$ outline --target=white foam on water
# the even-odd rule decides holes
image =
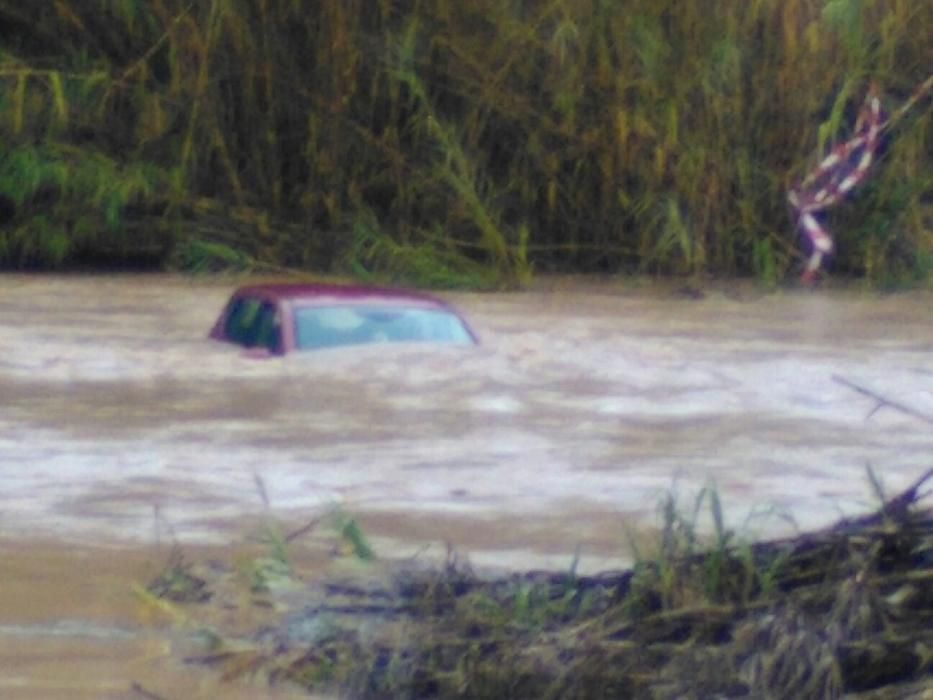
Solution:
[[[846,379],[926,415],[933,415],[933,308],[924,292],[885,297],[855,293],[777,294],[747,301],[716,297],[694,302],[613,285],[571,281],[543,290],[512,294],[448,294],[470,319],[484,343],[478,348],[372,346],[258,361],[205,338],[233,285],[163,276],[109,277],[3,276],[0,287],[0,530],[92,540],[151,538],[156,509],[181,541],[221,539],[264,510],[256,479],[260,478],[273,512],[298,517],[339,505],[348,511],[446,517],[520,516],[527,521],[564,519],[571,532],[578,517],[599,509],[644,517],[671,484],[693,492],[715,481],[732,527],[741,528],[756,509],[792,513],[801,527],[819,526],[871,506],[865,463],[882,475],[891,492],[907,485],[933,462],[933,430],[923,421],[886,405],[870,416],[877,402],[837,380]],[[785,533],[787,522],[777,517],[762,526],[764,533]]]

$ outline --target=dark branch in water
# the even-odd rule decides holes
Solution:
[[[922,486],[933,477],[933,468],[931,468],[900,494],[884,502],[879,510],[866,516],[852,520],[842,520],[834,526],[833,530],[850,530],[854,528],[863,528],[877,525],[888,519],[903,521],[907,516],[909,508],[922,499],[923,495],[919,493]]]
[[[146,700],[165,700],[167,699],[163,696],[152,692],[146,689],[138,683],[134,682],[131,687],[132,691]]]
[[[258,473],[254,472],[253,474],[253,478],[257,491],[266,510],[270,509],[270,501],[264,481]]]
[[[291,542],[313,530],[323,519],[320,517],[315,517],[302,526],[286,534],[285,539],[286,542]]]
[[[876,401],[876,406],[866,415],[866,420],[872,416],[882,408],[888,407],[933,425],[933,417],[926,414],[910,406],[887,398],[871,390],[857,384],[839,375],[833,375],[832,380]]]

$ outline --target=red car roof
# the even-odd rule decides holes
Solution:
[[[312,300],[319,297],[343,299],[347,301],[369,299],[400,301],[405,300],[447,306],[445,302],[429,295],[414,291],[356,285],[347,285],[316,283],[262,283],[243,286],[234,291],[236,296],[253,294],[280,301],[293,300]]]

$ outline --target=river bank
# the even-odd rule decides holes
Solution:
[[[4,698],[162,700],[225,697],[269,700],[408,697],[469,698],[660,697],[746,697],[764,689],[781,697],[928,698],[933,620],[933,520],[928,491],[920,479],[909,491],[891,498],[883,509],[825,530],[778,541],[747,543],[724,531],[712,539],[699,537],[696,515],[701,510],[715,514],[720,505],[712,491],[691,509],[666,509],[660,531],[632,541],[636,567],[580,575],[574,564],[559,570],[497,572],[472,567],[468,557],[450,549],[444,558],[389,559],[375,554],[358,524],[338,530],[314,522],[292,531],[271,520],[249,541],[222,547],[183,547],[171,542],[142,549],[65,547],[59,542],[0,540],[4,570],[0,587],[0,685]]]

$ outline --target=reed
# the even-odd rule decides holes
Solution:
[[[425,259],[480,273],[476,284],[521,285],[533,268],[682,274],[753,274],[773,284],[799,265],[796,238],[785,207],[785,192],[833,142],[845,136],[870,79],[885,87],[887,107],[896,108],[933,66],[933,24],[927,4],[901,0],[633,0],[621,4],[595,0],[361,2],[338,0],[58,0],[0,0],[0,121],[2,193],[17,204],[2,233],[0,265],[65,264],[84,246],[134,246],[144,231],[171,246],[198,222],[198,202],[260,211],[276,226],[238,229],[236,240],[195,237],[240,248],[263,262],[317,269],[362,266],[371,274],[444,285],[444,275],[426,273]],[[880,282],[928,277],[933,253],[927,215],[933,186],[929,98],[887,133],[887,149],[870,182],[828,217],[838,243],[836,270]],[[22,150],[36,149],[39,170],[61,168],[61,149],[73,149],[68,181],[93,180],[69,190],[49,180],[24,195],[31,173],[23,170]],[[392,254],[360,260],[359,217],[374,216]],[[145,169],[147,186],[121,190],[124,178]],[[121,192],[108,207],[80,191]],[[79,162],[108,163],[101,173]]]

